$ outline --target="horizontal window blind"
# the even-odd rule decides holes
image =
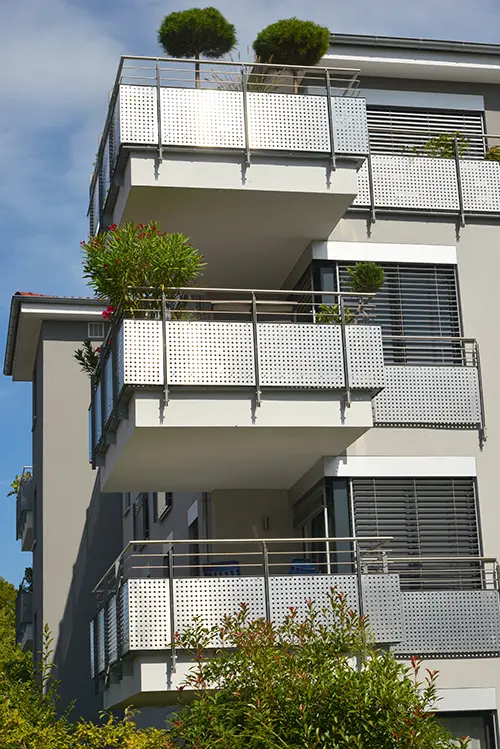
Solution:
[[[167,512],[172,508],[173,496],[172,492],[155,492],[153,495],[153,502],[154,522],[157,522],[162,519]]]
[[[460,364],[460,346],[449,341],[398,341],[393,338],[417,336],[427,338],[460,337],[461,331],[457,280],[455,266],[437,265],[381,263],[385,276],[384,283],[369,306],[369,321],[383,327],[385,361],[389,364]],[[353,263],[339,263],[338,269],[340,290],[349,291],[349,275],[346,268]]]
[[[451,478],[359,478],[352,481],[352,496],[356,536],[393,536],[393,541],[389,543],[391,557],[479,556],[479,541],[474,480],[466,478],[455,479]],[[458,588],[477,587],[479,570],[475,564],[437,563],[419,560],[414,563],[401,563],[395,567],[401,574],[404,588]]]
[[[420,147],[430,140],[446,133],[460,132],[464,136],[469,138],[469,144],[464,155],[468,158],[482,159],[485,151],[483,140],[479,137],[484,134],[483,116],[481,112],[425,110],[409,109],[393,109],[369,106],[367,113],[371,152],[377,154],[403,154],[415,147]]]

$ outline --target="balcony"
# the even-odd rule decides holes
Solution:
[[[307,597],[323,605],[332,586],[345,593],[352,608],[367,615],[376,643],[393,648],[402,657],[417,655],[433,657],[500,657],[500,614],[497,568],[495,559],[450,557],[398,559],[383,550],[389,539],[375,538],[282,539],[213,540],[183,541],[150,541],[130,543],[94,591],[99,596],[98,612],[90,627],[90,656],[91,676],[104,692],[105,706],[170,704],[177,700],[177,691],[192,663],[189,654],[172,643],[172,632],[182,632],[199,615],[208,626],[219,624],[225,614],[235,614],[243,601],[248,604],[251,618],[263,617],[281,622],[292,605],[302,615]],[[214,640],[213,648],[222,644]]]
[[[463,226],[467,216],[493,215],[500,213],[500,162],[484,159],[485,147],[489,140],[496,143],[495,136],[467,134],[467,148],[451,141],[449,147],[445,147],[446,157],[434,157],[413,153],[416,148],[408,148],[406,153],[402,143],[423,142],[432,134],[408,128],[404,130],[375,128],[370,129],[370,139],[376,142],[377,138],[391,136],[395,153],[372,153],[358,172],[359,190],[352,207],[370,208],[374,219],[377,211],[422,212],[457,216]]]
[[[374,426],[405,426],[474,429],[478,431],[480,445],[486,440],[486,429],[479,349],[476,340],[456,337],[447,338],[408,336],[383,336],[385,365],[385,387],[373,400]]]
[[[100,466],[102,491],[160,491],[167,483],[171,491],[205,491],[217,488],[252,488],[289,489],[321,456],[340,453],[373,425],[372,399],[385,384],[380,327],[368,325],[317,324],[313,305],[303,301],[303,292],[194,289],[177,290],[171,298],[160,298],[155,290],[145,293],[140,310],[118,314],[107,342],[101,349],[101,362],[93,382],[90,416],[91,461]],[[341,307],[348,294],[338,294]]]
[[[322,82],[317,94],[304,93],[310,89],[301,86],[298,94],[292,93],[293,70],[278,72],[273,67],[202,61],[200,86],[194,87],[194,61],[147,58],[121,58],[91,183],[89,214],[92,234],[111,223],[159,221],[164,228],[185,233],[209,260],[206,282],[240,286],[244,277],[250,285],[277,285],[282,282],[284,266],[291,268],[312,237],[326,239],[358,193],[357,170],[368,152],[368,135],[365,100],[357,97],[357,70],[301,69],[300,75]]]
[[[25,467],[22,472],[20,484],[16,499],[16,538],[22,541],[22,551],[31,551],[34,540],[34,481],[32,477],[32,471],[31,467]]]
[[[32,591],[21,586],[18,592],[16,600],[16,638],[21,647],[24,651],[33,649],[33,596]]]

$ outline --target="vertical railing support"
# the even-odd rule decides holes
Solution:
[[[158,139],[158,159],[161,164],[163,159],[162,136],[162,113],[161,90],[161,73],[159,61],[157,59],[156,64],[156,99],[157,117]]]
[[[254,351],[254,364],[255,376],[256,398],[256,405],[261,406],[260,368],[259,365],[259,351],[258,328],[258,319],[257,302],[255,292],[252,292],[251,308]]]
[[[482,373],[479,348],[478,342],[474,340],[474,359],[477,372],[479,395],[480,414],[479,437],[479,443],[481,450],[486,440],[486,423]]]
[[[270,585],[269,578],[270,577],[269,566],[269,555],[267,545],[264,540],[262,543],[263,557],[264,579],[265,614],[266,620],[271,621]]]
[[[375,195],[373,173],[373,165],[371,153],[370,151],[367,156],[368,185],[369,189],[370,209],[370,221],[372,224],[376,222],[376,216]]]
[[[335,134],[333,113],[332,104],[331,87],[330,72],[327,68],[325,72],[326,82],[327,107],[330,145],[330,159],[332,172],[336,170],[335,140]]]
[[[327,574],[331,574],[330,544],[329,537],[329,518],[328,507],[325,501],[323,510],[324,510],[325,537],[327,539],[325,543],[326,556],[326,560]]]
[[[162,351],[163,373],[164,399],[164,406],[167,406],[169,401],[168,379],[167,364],[168,360],[167,353],[167,341],[166,298],[164,289],[162,286],[161,299],[162,331]]]
[[[351,404],[351,396],[349,370],[349,358],[347,348],[346,324],[344,300],[341,294],[338,295],[339,303],[341,330],[342,358],[343,358],[344,378],[345,392],[346,406],[349,408]]]
[[[460,156],[458,142],[458,138],[454,136],[454,154],[456,170],[457,185],[459,206],[459,213],[460,223],[461,227],[465,227],[465,217],[464,208],[463,191],[461,173],[460,160]]]
[[[174,554],[172,545],[169,546],[168,553],[169,592],[169,606],[170,620],[171,642],[171,654],[172,672],[176,673],[176,633],[175,610],[175,602],[174,597],[175,593],[174,586]]]
[[[249,128],[248,105],[248,73],[245,65],[242,65],[241,69],[242,83],[243,109],[244,140],[245,154],[245,163],[247,168],[250,167],[251,162],[250,151]]]
[[[361,561],[361,553],[358,541],[353,541],[354,547],[354,551],[356,571],[357,590],[358,596],[358,609],[360,617],[364,617],[365,613],[364,600],[363,589],[362,568]]]

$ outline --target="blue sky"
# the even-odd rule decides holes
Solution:
[[[169,2],[154,0],[2,0],[0,7],[0,217],[1,228],[0,329],[3,350],[11,295],[17,290],[66,295],[87,293],[80,275],[79,241],[87,235],[86,214],[89,176],[104,119],[108,92],[112,85],[120,54],[159,55],[155,32],[165,13],[193,6],[193,2]],[[238,27],[241,58],[246,59],[248,46],[261,28],[274,20],[295,15],[317,21],[337,32],[411,36],[499,43],[500,7],[494,0],[477,0],[474,4],[456,0],[420,0],[419,4],[392,0],[356,0],[334,3],[328,0],[211,0]],[[1,378],[0,391],[0,575],[17,584],[30,560],[30,554],[22,554],[15,539],[14,500],[4,498],[14,475],[31,462],[31,405],[29,385]]]

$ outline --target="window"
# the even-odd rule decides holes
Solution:
[[[149,495],[146,491],[138,495],[134,503],[134,540],[147,540],[150,536],[149,513]]]
[[[99,322],[99,323],[93,322],[88,324],[88,339],[97,339],[102,340],[105,336],[105,328],[104,323]]]
[[[172,508],[173,494],[170,492],[155,492],[153,495],[153,522],[160,522]]]
[[[384,283],[369,306],[369,321],[381,326],[384,339],[384,355],[386,364],[426,364],[430,365],[461,364],[463,355],[461,343],[448,339],[461,337],[461,324],[456,266],[450,265],[406,264],[400,263],[380,263],[385,273]],[[349,291],[349,278],[347,267],[353,263],[339,262],[317,263],[314,270],[314,288],[319,291]],[[332,299],[325,296],[324,301],[331,304]],[[410,341],[408,337],[417,337],[421,340]]]
[[[481,137],[484,131],[483,113],[478,111],[431,110],[379,107],[369,105],[367,113],[371,152],[375,154],[405,154],[413,148],[420,147],[428,141],[445,133],[459,132],[471,140],[466,153],[467,158],[483,159],[484,155],[484,143]]]
[[[131,506],[131,492],[127,492],[122,494],[123,508],[123,515],[127,514],[130,510]]]
[[[389,546],[392,557],[401,559],[416,558],[416,562],[403,562],[391,568],[401,574],[402,586],[407,589],[475,588],[479,582],[479,571],[474,561],[467,566],[450,562],[442,563],[426,563],[420,557],[457,556],[478,556],[480,552],[474,480],[466,478],[357,478],[352,480],[352,496],[355,531],[355,536],[393,536]]]

